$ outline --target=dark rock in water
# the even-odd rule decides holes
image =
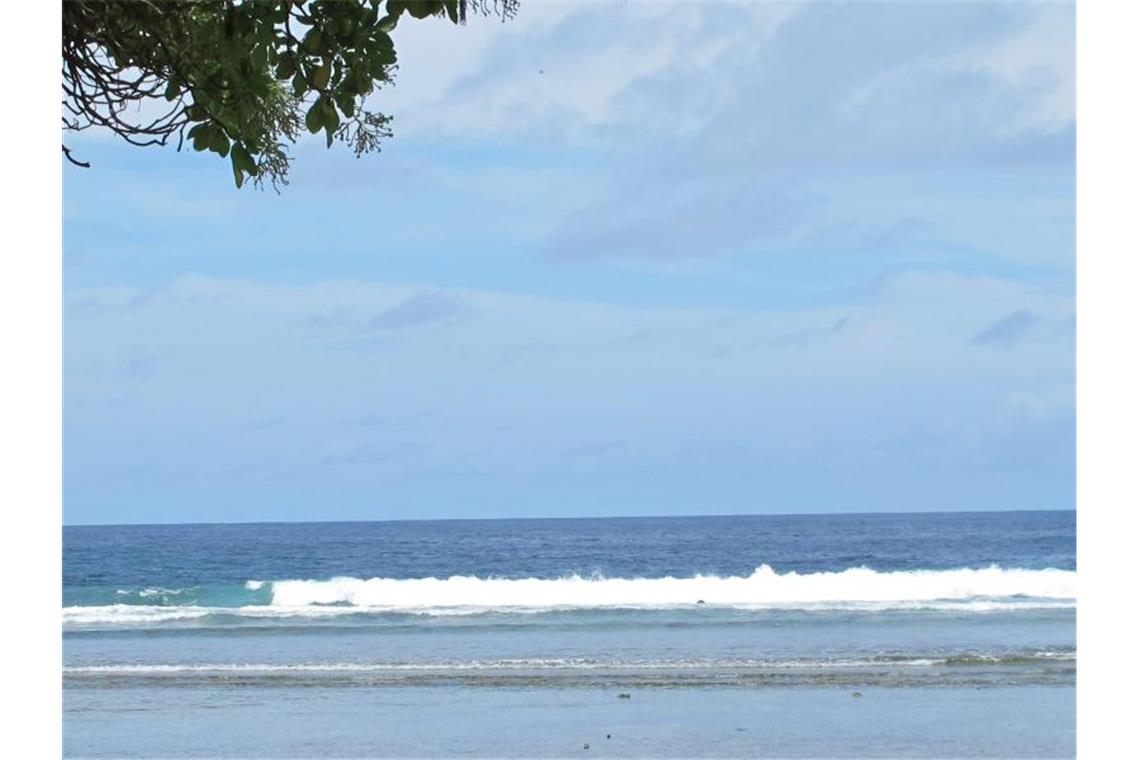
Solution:
[[[855,691],[857,692],[853,692],[852,696],[856,698],[860,698],[863,696],[861,692]]]
[[[631,695],[628,693],[620,693],[617,695],[619,699],[631,699]]]
[[[583,748],[584,749],[588,750],[590,747],[589,743],[584,743]]]
[[[695,603],[701,605],[705,604],[705,602],[702,598]]]
[[[607,733],[606,735],[606,739],[608,740],[611,739],[611,735]]]

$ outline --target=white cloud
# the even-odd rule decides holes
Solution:
[[[1051,129],[1071,124],[1075,121],[1076,92],[1075,61],[1075,2],[1039,3],[1033,20],[1026,29],[993,48],[959,61],[964,66],[974,65],[993,72],[1012,85],[1033,89],[1037,94],[1033,106],[1014,127]]]
[[[401,75],[384,102],[410,133],[505,139],[523,135],[544,140],[605,140],[616,134],[637,135],[640,141],[699,136],[707,143],[718,137],[736,158],[758,150],[796,163],[901,154],[910,160],[948,148],[958,159],[987,142],[1033,130],[1051,133],[1072,126],[1074,105],[1072,6],[1051,4],[954,4],[888,5],[681,3],[540,3],[506,24],[482,19],[462,29],[426,24],[401,27]]]
[[[713,78],[716,59],[731,45],[756,44],[796,11],[796,5],[722,3],[713,8],[697,3],[592,3],[546,2],[523,4],[517,17],[503,25],[491,19],[476,19],[463,29],[424,24],[400,26],[397,39],[401,67],[395,88],[385,92],[382,107],[397,116],[396,127],[418,135],[450,135],[504,137],[541,132],[549,136],[582,137],[583,130],[603,128],[621,120],[622,101],[636,99],[638,84],[679,68],[708,72]],[[723,96],[732,90],[731,83],[710,78],[709,84]],[[683,124],[689,116],[681,112],[668,114],[661,122]]]

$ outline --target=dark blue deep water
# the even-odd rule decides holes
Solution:
[[[883,571],[988,566],[1075,569],[1075,512],[1044,512],[490,520],[182,525],[80,526],[64,528],[64,586],[70,593],[92,588],[131,585],[174,587],[244,583],[247,579],[330,578],[334,576],[412,578],[459,575],[555,578],[570,574],[647,578],[701,574],[748,575],[762,563],[784,572],[836,571],[860,565]]]

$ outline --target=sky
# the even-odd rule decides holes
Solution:
[[[1066,3],[523,3],[515,19],[403,21],[394,33],[401,68],[373,104],[395,119],[382,153],[358,159],[315,138],[297,145],[291,183],[281,194],[235,189],[227,162],[211,154],[132,148],[95,133],[67,139],[92,169],[64,169],[64,519],[67,524],[1074,508],[1075,475],[1074,7]]]

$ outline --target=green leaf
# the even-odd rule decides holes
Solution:
[[[270,76],[264,73],[254,73],[247,83],[248,92],[258,99],[264,98],[268,96],[273,86],[275,80]],[[240,109],[245,100],[239,101],[237,108]]]
[[[172,79],[168,83],[164,94],[167,101],[172,101],[177,98],[181,91],[181,87],[178,82]]]
[[[327,129],[334,130],[339,127],[340,121],[339,115],[334,104],[331,100],[325,99],[322,108],[322,123]]]
[[[362,94],[359,80],[359,76],[355,70],[350,69],[345,74],[338,89],[338,94],[348,94],[353,95]],[[341,101],[338,99],[338,106]]]
[[[212,126],[203,123],[193,136],[193,149],[200,152],[205,150],[210,146],[212,135]]]
[[[242,170],[237,166],[236,161],[233,164],[233,174],[236,186],[239,190],[242,187],[244,178]],[[232,159],[232,155],[231,153],[231,161]]]
[[[372,70],[374,78],[379,79],[386,77],[387,75],[386,67],[394,65],[397,60],[396,54],[394,50],[381,49],[374,54]],[[379,69],[380,74],[376,73]]]
[[[302,49],[306,52],[315,54],[321,49],[321,34],[319,30],[315,28],[309,31],[304,37],[301,44]]]
[[[379,20],[377,27],[379,30],[387,35],[393,31],[396,27],[398,19],[398,16],[393,15],[389,15]]]
[[[307,129],[314,134],[320,130],[324,124],[324,117],[322,111],[324,99],[318,99],[309,109],[306,114],[305,123]]]
[[[340,92],[334,96],[337,104],[342,112],[348,117],[352,117],[355,110],[355,97],[351,94],[347,92]]]
[[[335,133],[340,123],[340,119],[336,107],[330,99],[324,99],[321,109],[322,122],[326,132],[326,138],[327,147],[331,147]]]
[[[262,45],[257,45],[252,52],[250,59],[254,71],[259,72],[264,72],[268,65],[268,51],[266,46]]]
[[[394,50],[394,42],[389,34],[386,30],[378,28],[372,35],[374,44],[378,49],[389,50]]]
[[[292,82],[293,93],[296,97],[300,97],[307,90],[308,86],[307,82],[302,72],[298,71],[294,76]]]
[[[314,89],[322,90],[327,87],[331,73],[331,60],[325,60],[325,62],[313,72],[311,82]]]
[[[296,68],[297,64],[295,55],[290,52],[285,52],[281,57],[277,65],[276,72],[276,78],[280,80],[290,79],[296,72]]]
[[[215,128],[211,133],[209,145],[210,150],[217,153],[224,158],[228,154],[230,147],[230,141],[228,137],[222,129]]]
[[[240,143],[234,143],[231,149],[230,155],[235,171],[240,170],[252,175],[257,174],[257,167],[256,163],[244,146]]]
[[[405,0],[405,5],[409,14],[415,18],[419,19],[423,19],[438,13],[443,9],[443,4],[442,0]]]

